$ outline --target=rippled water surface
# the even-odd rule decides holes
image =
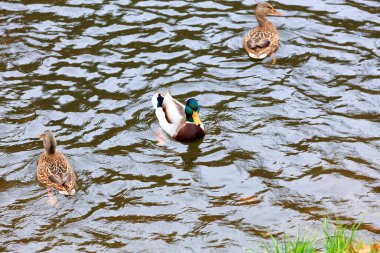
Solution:
[[[361,234],[368,239],[380,238],[380,66],[379,61],[380,5],[378,1],[348,0],[277,1],[271,3],[287,16],[270,18],[278,28],[281,38],[276,65],[250,60],[240,45],[244,35],[257,24],[253,12],[256,1],[198,1],[58,0],[54,1],[40,0],[17,1],[7,0],[0,3],[0,251],[165,252],[244,252],[245,248],[259,249],[262,242],[268,239],[268,233],[296,235],[298,228],[316,231],[325,216],[338,217],[347,225],[365,219]],[[160,146],[156,141],[161,132],[149,99],[155,92],[167,90],[182,102],[191,97],[197,98],[202,109],[200,115],[206,126],[207,134],[203,141],[190,144],[181,144],[166,136],[166,143]],[[54,206],[47,205],[47,192],[36,180],[37,159],[42,150],[42,142],[38,137],[47,128],[55,132],[60,150],[68,157],[79,177],[77,195],[70,197],[55,194],[59,202]]]

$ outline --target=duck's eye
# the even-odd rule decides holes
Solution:
[[[195,106],[194,105],[189,107],[191,108],[191,109],[196,112],[199,112],[200,108],[199,105]]]

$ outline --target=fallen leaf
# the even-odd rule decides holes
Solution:
[[[373,249],[373,253],[380,253],[380,248],[379,244],[375,243],[374,243],[372,247]]]
[[[371,253],[371,247],[370,245],[366,245],[364,243],[358,251],[358,253]]]

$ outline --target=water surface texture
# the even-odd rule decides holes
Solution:
[[[255,0],[240,1],[70,0],[30,0],[26,1],[2,0],[0,7],[0,251],[21,252],[58,252],[244,252],[245,248],[258,249],[269,233],[296,235],[299,228],[316,231],[325,216],[337,217],[348,225],[365,219],[361,234],[368,239],[380,238],[380,125],[379,2],[367,0],[299,0],[270,2],[287,17],[271,17],[280,32],[281,42],[275,65],[250,60],[242,48],[241,42],[245,34],[257,24],[254,15]],[[201,107],[200,116],[206,126],[207,134],[203,141],[183,145],[166,136],[164,146],[156,142],[160,129],[150,101],[154,92],[167,90],[182,102],[191,97],[197,98]],[[59,202],[54,206],[47,205],[47,191],[36,180],[37,159],[42,150],[42,142],[38,137],[47,128],[55,132],[60,150],[67,156],[79,176],[77,195],[70,197],[55,194]]]

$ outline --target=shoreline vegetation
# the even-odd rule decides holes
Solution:
[[[361,223],[354,224],[351,228],[345,226],[338,221],[334,223],[327,219],[326,219],[322,226],[322,231],[317,234],[311,235],[304,234],[300,231],[295,239],[288,238],[286,235],[281,239],[275,238],[271,235],[271,243],[263,243],[263,248],[265,253],[380,253],[380,240],[369,242],[361,239],[358,235]],[[259,253],[250,249],[246,249],[246,253]]]

